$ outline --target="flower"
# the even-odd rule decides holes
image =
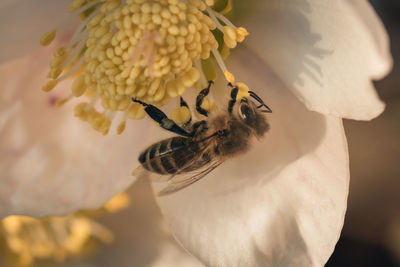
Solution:
[[[125,193],[121,193],[105,204],[102,209],[97,210],[91,214],[79,213],[79,212],[63,217],[50,217],[42,219],[37,219],[24,216],[9,216],[0,221],[0,240],[6,244],[6,251],[11,252],[18,257],[18,265],[25,266],[29,266],[37,259],[52,259],[56,261],[64,261],[67,256],[81,256],[84,252],[88,250],[88,241],[95,238],[104,243],[110,243],[115,239],[111,231],[92,218],[95,213],[113,212],[113,213],[125,208],[129,203],[129,196]]]
[[[371,80],[383,77],[390,70],[391,62],[386,34],[379,20],[367,2],[300,0],[270,0],[266,1],[236,1],[234,5],[239,25],[245,25],[251,34],[244,44],[235,49],[227,61],[228,70],[256,91],[275,111],[269,118],[271,131],[245,155],[229,160],[199,182],[175,194],[157,200],[175,236],[188,251],[209,266],[323,266],[332,252],[342,229],[348,190],[348,163],[347,146],[341,118],[369,120],[380,114],[384,107],[373,88]],[[1,91],[2,113],[2,159],[7,157],[7,169],[2,167],[2,180],[7,182],[1,194],[1,216],[13,213],[41,216],[51,214],[62,214],[80,208],[94,208],[131,183],[130,171],[138,151],[166,134],[142,121],[131,124],[120,137],[110,133],[105,137],[99,136],[73,120],[70,115],[72,107],[68,105],[58,110],[35,92],[22,91],[23,84],[38,85],[42,80],[28,75],[34,61],[43,64],[37,53],[34,58],[20,59],[1,67],[0,73],[7,71],[7,84]],[[216,83],[216,102],[227,94],[219,88],[224,88],[226,81]],[[59,89],[51,93],[57,97]],[[42,68],[36,68],[36,76]],[[144,130],[150,133],[143,137]]]

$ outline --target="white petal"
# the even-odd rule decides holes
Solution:
[[[347,118],[365,120],[373,118],[383,111],[384,105],[375,92],[371,79],[381,78],[391,69],[392,61],[389,50],[388,37],[381,22],[370,6],[367,1],[335,0],[322,1],[318,0],[270,0],[266,1],[254,1],[253,5],[245,1],[237,1],[237,8],[243,16],[239,18],[238,24],[245,26],[251,32],[245,43],[261,56],[262,58],[294,93],[310,109],[321,113],[334,115]]]
[[[137,164],[137,156],[140,142],[144,139],[138,129],[144,130],[142,122],[128,123],[126,131],[119,137],[113,131],[105,137],[95,131],[86,123],[73,116],[73,104],[69,103],[59,109],[50,104],[54,98],[67,96],[70,84],[60,85],[50,93],[44,93],[40,89],[44,83],[49,61],[48,50],[44,49],[32,55],[0,66],[0,78],[2,82],[0,90],[0,201],[0,218],[10,214],[22,214],[36,216],[57,215],[66,214],[79,209],[91,209],[96,208],[131,184],[133,179],[130,173]]]
[[[57,26],[63,18],[68,16],[68,9],[67,7],[71,0],[37,0],[33,1],[29,0],[24,0],[4,1],[2,0],[0,7],[0,32],[2,37],[2,41],[0,45],[2,53],[0,53],[0,63],[13,58],[22,56],[36,48],[39,47],[39,41],[42,35]]]
[[[287,88],[281,84],[261,60],[247,51],[235,51],[228,65],[240,81],[246,81],[250,88],[260,95],[273,110],[272,114],[268,115],[271,129],[260,143],[256,141],[251,151],[245,155],[228,160],[205,178],[183,190],[166,197],[158,197],[158,202],[171,227],[173,233],[186,249],[208,266],[322,266],[331,254],[338,239],[342,227],[346,205],[349,178],[347,146],[341,119],[331,116],[326,116],[307,110]],[[155,184],[156,191],[163,187]]]

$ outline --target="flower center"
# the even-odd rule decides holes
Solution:
[[[215,80],[214,64],[220,67],[227,81],[233,83],[235,79],[225,66],[223,59],[228,53],[230,48],[234,48],[238,42],[242,42],[248,33],[244,28],[234,26],[222,13],[214,10],[221,3],[210,0],[191,0],[187,1],[173,0],[72,0],[70,7],[71,16],[81,15],[82,22],[67,45],[57,50],[51,63],[48,78],[52,79],[43,87],[43,91],[50,91],[61,81],[69,77],[75,76],[70,95],[56,102],[58,107],[73,97],[87,96],[91,101],[79,103],[75,108],[75,115],[91,124],[93,128],[102,133],[107,134],[116,111],[123,111],[123,118],[117,129],[118,134],[124,130],[126,118],[140,119],[146,116],[142,106],[131,101],[132,97],[157,106],[166,105],[170,100],[183,95],[188,88],[200,89],[206,85],[208,80]],[[41,45],[48,45],[55,37],[57,30],[52,30],[41,38]],[[175,111],[173,120],[186,116]],[[230,9],[230,1],[226,1],[225,9]],[[206,101],[205,106],[214,106]]]

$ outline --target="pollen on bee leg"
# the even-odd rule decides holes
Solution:
[[[202,104],[201,103],[201,108],[205,110],[210,111],[214,110],[216,107],[216,105],[214,101],[210,101],[208,97],[206,97],[205,99],[204,97]]]
[[[246,98],[248,98],[250,96],[249,92],[250,90],[248,86],[246,84],[242,82],[237,82],[235,85],[237,86],[239,90],[238,91],[237,99]]]
[[[170,117],[174,122],[181,125],[189,121],[191,117],[191,114],[189,109],[185,106],[181,106],[172,110]]]

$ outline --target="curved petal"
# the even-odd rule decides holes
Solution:
[[[384,108],[383,102],[379,100],[371,80],[383,77],[391,69],[392,61],[390,54],[388,37],[379,19],[367,1],[333,0],[324,1],[314,0],[270,0],[268,1],[254,1],[254,5],[244,1],[237,1],[236,6],[242,15],[238,20],[239,24],[247,27],[251,34],[246,40],[246,44],[254,50],[262,58],[293,92],[310,110],[352,119],[366,120],[374,118],[382,112]]]
[[[343,224],[349,179],[347,146],[341,119],[308,111],[271,72],[262,61],[254,55],[245,50],[236,51],[229,63],[229,67],[237,75],[239,80],[246,81],[250,87],[260,95],[274,111],[269,117],[271,129],[260,143],[255,143],[253,149],[244,155],[228,160],[205,178],[185,189],[169,196],[156,198],[170,225],[173,233],[186,249],[208,266],[322,266],[331,254],[338,239]],[[154,184],[157,192],[163,185]]]
[[[44,83],[49,61],[48,51],[44,49],[29,56],[0,66],[1,85],[0,90],[0,212],[0,218],[13,213],[35,216],[58,215],[67,214],[78,209],[91,209],[96,208],[131,184],[133,180],[131,172],[136,165],[138,150],[143,139],[138,130],[146,127],[140,122],[128,125],[127,129],[121,136],[117,136],[113,130],[105,137],[95,131],[87,124],[73,116],[73,103],[68,103],[60,108],[53,107],[55,99],[67,96],[70,84],[62,83],[50,93],[44,93],[40,89]]]
[[[43,34],[57,26],[64,17],[68,16],[67,7],[71,0],[37,0],[33,1],[27,0],[16,0],[14,1],[3,1],[0,5],[0,31],[2,35],[0,63],[13,58],[20,57],[40,46],[39,45],[39,40]]]

